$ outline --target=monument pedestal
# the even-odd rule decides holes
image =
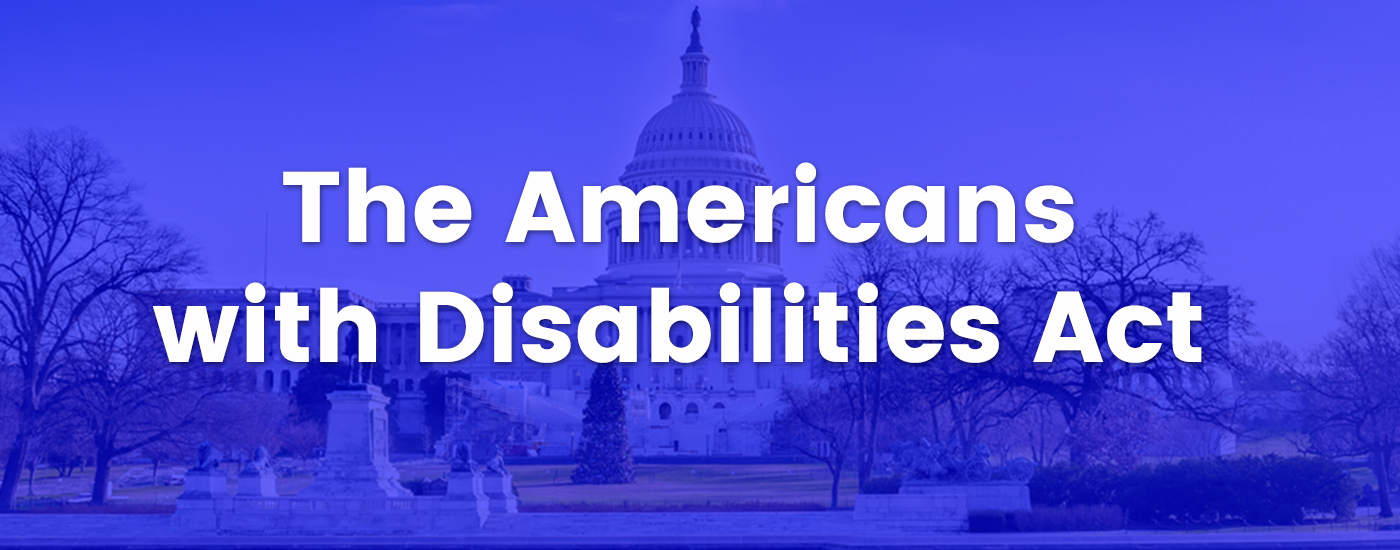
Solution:
[[[853,519],[862,522],[870,522],[885,526],[897,528],[944,531],[961,531],[967,529],[968,511],[963,495],[901,494],[858,494]]]
[[[1003,512],[1032,511],[1029,489],[1025,482],[1009,481],[993,481],[978,483],[959,483],[955,484],[906,482],[900,490],[900,495],[960,495],[964,498],[966,509],[970,511],[998,511]]]
[[[509,473],[502,473],[488,470],[482,474],[482,484],[485,495],[489,502],[489,510],[493,513],[518,513],[518,502],[513,490],[512,477]]]
[[[230,496],[227,483],[228,479],[227,470],[217,469],[199,470],[192,469],[186,472],[184,483],[184,489],[178,500],[196,500],[220,498],[226,498]]]
[[[441,507],[446,510],[456,510],[469,518],[473,516],[477,519],[478,526],[482,525],[492,511],[491,502],[483,490],[483,477],[480,472],[470,471],[453,471],[448,473],[448,483],[447,492],[442,498]]]
[[[243,472],[239,474],[237,495],[241,497],[249,496],[254,497],[277,497],[276,484],[276,476],[271,472]]]
[[[365,384],[343,387],[327,395],[331,405],[328,421],[326,456],[314,475],[312,483],[297,496],[304,497],[378,498],[405,498],[413,495],[399,483],[399,474],[389,461],[389,436],[387,406],[389,398],[383,395],[377,386]]]
[[[484,493],[480,473],[466,472],[449,482],[449,497],[416,497],[399,483],[399,474],[388,459],[389,438],[386,405],[389,400],[373,385],[343,387],[327,395],[331,403],[326,457],[314,475],[312,483],[295,497],[277,497],[274,476],[271,471],[250,471],[239,477],[239,496],[228,495],[226,474],[222,470],[188,473],[186,494],[179,499],[173,523],[187,529],[231,534],[332,535],[379,535],[425,533],[462,534],[480,531],[489,514],[489,502]]]
[[[217,529],[217,515],[219,507],[228,507],[232,498],[228,491],[226,470],[216,468],[207,470],[188,470],[185,476],[184,491],[176,500],[176,511],[172,518],[173,523],[178,526],[195,530],[204,530],[211,531]]]
[[[450,500],[478,500],[485,501],[486,497],[484,490],[482,475],[478,472],[468,471],[451,471],[447,477],[448,481],[447,490],[444,498]]]

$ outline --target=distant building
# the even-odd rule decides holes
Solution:
[[[757,455],[769,453],[770,425],[779,408],[779,391],[783,384],[804,381],[811,376],[810,363],[784,363],[780,352],[771,363],[752,363],[752,313],[746,305],[752,287],[772,287],[779,302],[784,282],[779,243],[754,243],[752,190],[769,182],[745,124],[708,91],[708,57],[696,31],[682,57],[681,91],[645,125],[638,139],[634,158],[618,180],[634,190],[653,185],[666,186],[679,201],[679,243],[659,242],[659,219],[654,209],[642,208],[639,243],[621,242],[621,215],[615,209],[604,217],[608,267],[591,285],[535,291],[528,275],[509,275],[502,279],[514,288],[515,346],[534,341],[520,332],[520,318],[529,307],[546,303],[565,309],[575,321],[595,305],[639,306],[639,363],[620,365],[622,381],[631,392],[630,431],[635,452],[647,455]],[[423,381],[435,368],[470,374],[474,410],[495,410],[497,419],[516,419],[526,427],[513,433],[520,444],[535,444],[542,453],[567,453],[581,433],[581,419],[593,366],[575,347],[567,359],[550,366],[531,363],[516,349],[513,363],[493,362],[490,332],[494,302],[487,292],[476,298],[488,328],[480,348],[470,358],[455,364],[419,364],[418,304],[381,302],[341,289],[340,305],[359,304],[373,312],[378,323],[378,364],[386,391],[397,396],[393,407],[400,441],[422,440],[424,409]],[[650,292],[653,287],[670,287],[672,307],[681,303],[698,307],[708,315],[715,333],[709,353],[695,364],[650,364]],[[725,185],[743,196],[748,217],[739,236],[725,244],[706,244],[689,232],[684,206],[692,193],[707,185]],[[719,362],[719,287],[730,281],[741,286],[741,363]],[[302,369],[317,367],[314,363],[293,363],[281,358],[269,306],[266,362],[254,367],[261,390],[289,392]],[[187,291],[187,300],[204,305],[246,305],[241,290]],[[302,324],[301,345],[316,342],[316,291],[302,289],[300,303],[312,308],[312,322]],[[462,322],[445,315],[440,325],[444,344],[457,342],[462,336]],[[782,302],[774,304],[773,342],[783,343]],[[268,289],[270,307],[284,289]],[[230,350],[242,350],[242,342],[235,339]]]
[[[548,304],[563,308],[575,322],[594,305],[638,306],[638,363],[619,365],[622,382],[630,392],[629,429],[635,453],[654,456],[762,455],[771,452],[772,422],[781,410],[780,391],[785,384],[804,384],[824,370],[812,335],[806,335],[805,363],[785,363],[779,350],[784,339],[782,288],[787,281],[781,266],[781,220],[775,219],[773,243],[755,243],[753,190],[769,183],[749,132],[737,115],[718,103],[708,88],[708,58],[696,29],[683,56],[680,92],[643,127],[632,158],[618,182],[636,191],[648,186],[666,186],[683,206],[703,186],[722,185],[739,192],[747,213],[740,235],[725,244],[708,244],[690,234],[685,207],[678,209],[679,240],[675,243],[659,242],[660,220],[655,208],[641,208],[639,243],[621,242],[621,213],[615,209],[604,216],[607,268],[588,286],[535,290],[528,275],[507,275],[501,279],[514,289],[514,346],[537,342],[521,331],[521,317],[533,306]],[[434,371],[464,373],[470,383],[452,383],[447,408],[509,443],[534,447],[540,454],[568,454],[578,440],[593,364],[574,346],[567,359],[547,366],[529,361],[517,348],[510,363],[493,362],[491,331],[495,302],[486,290],[475,299],[487,325],[479,348],[464,361],[450,364],[420,364],[418,303],[379,302],[342,288],[339,304],[358,304],[372,311],[378,323],[378,362],[386,393],[395,396],[391,408],[401,449],[421,449],[424,439],[440,440],[444,433],[427,434],[424,381]],[[689,304],[707,313],[714,334],[709,352],[696,363],[650,363],[650,292],[653,287],[669,287],[672,305]],[[1166,419],[1170,432],[1149,451],[1156,457],[1234,453],[1234,437],[1207,424],[1177,417]],[[272,313],[276,293],[294,290],[271,288],[265,301],[268,333],[265,362],[251,366],[260,390],[289,392],[302,370],[318,363],[294,363],[281,358]],[[720,286],[730,281],[742,287],[740,363],[719,362]],[[773,362],[753,363],[752,311],[747,307],[753,288],[773,288]],[[1233,382],[1224,368],[1208,365],[1191,380],[1180,380],[1180,389],[1207,388],[1233,396]],[[207,306],[246,305],[242,290],[185,290],[186,301]],[[1221,286],[1196,289],[1209,318],[1228,319],[1228,290]],[[316,343],[318,297],[314,289],[301,289],[299,303],[312,309],[297,338],[302,346]],[[459,342],[463,335],[462,321],[445,314],[439,324],[443,346]],[[1143,373],[1122,382],[1140,394],[1162,393],[1155,380]],[[1048,308],[1050,296],[1029,296],[1017,301],[1023,308]],[[1229,325],[1212,327],[1209,336],[1225,343]],[[241,321],[229,350],[243,350]],[[1165,301],[1172,288],[1146,294]],[[682,331],[670,335],[678,345],[689,336]],[[1149,305],[1162,312],[1165,302]],[[1105,322],[1096,311],[1094,322]]]

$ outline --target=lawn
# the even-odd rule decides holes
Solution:
[[[762,502],[815,504],[823,506],[829,504],[830,478],[825,466],[814,464],[693,465],[658,464],[638,464],[636,468],[636,483],[623,485],[574,485],[569,481],[573,466],[510,466],[520,500],[532,504],[565,504],[584,503],[620,505],[624,503],[647,505]],[[398,465],[403,479],[441,476],[446,470],[446,465],[413,463]],[[843,475],[841,491],[842,507],[854,506],[855,475]]]
[[[739,504],[767,504],[824,507],[829,503],[830,477],[824,466],[815,464],[695,465],[641,464],[636,466],[636,483],[623,485],[574,485],[568,479],[574,466],[510,466],[519,497],[525,505],[558,509],[572,505],[664,507],[683,505],[729,506]],[[34,496],[49,501],[85,500],[91,488],[92,470],[88,468],[61,480],[51,468],[35,472]],[[114,505],[172,504],[183,488],[176,486],[154,486],[117,487],[110,502]],[[443,461],[420,460],[395,464],[403,480],[441,477],[449,469]],[[277,479],[278,493],[293,495],[311,482],[309,474]],[[841,507],[853,507],[855,490],[854,474],[842,478]],[[118,480],[131,469],[149,469],[149,465],[117,465],[112,468],[112,480]],[[20,495],[28,495],[27,484],[21,484]],[[230,481],[230,491],[236,490],[236,482]]]

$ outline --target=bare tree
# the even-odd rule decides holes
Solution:
[[[786,406],[773,429],[776,444],[823,463],[831,474],[830,508],[838,507],[841,475],[856,442],[860,420],[853,405],[860,397],[860,390],[849,386],[829,387],[787,385],[782,390],[782,400]]]
[[[1024,404],[1017,414],[989,428],[986,442],[989,446],[1002,452],[1004,461],[1008,457],[1012,449],[1018,449],[1029,453],[1029,458],[1042,467],[1050,466],[1060,457],[1069,443],[1066,426],[1058,405],[1050,398],[1037,395]]]
[[[948,353],[941,353],[928,362],[905,369],[908,399],[902,399],[907,403],[923,402],[930,419],[933,435],[940,440],[959,440],[968,453],[983,440],[984,434],[1014,420],[1035,397],[1035,393],[1022,390],[986,373],[988,366],[965,364]],[[904,269],[897,272],[892,290],[893,306],[918,305],[946,314],[965,306],[983,306],[999,312],[1011,297],[1014,278],[1006,269],[993,264],[978,252],[966,252],[949,255],[936,254],[923,247],[904,254]],[[966,343],[954,335],[949,335],[947,343]]]
[[[827,280],[837,287],[838,302],[850,308],[849,322],[837,324],[837,342],[849,350],[847,362],[835,362],[821,360],[820,377],[846,395],[850,410],[856,421],[853,448],[859,486],[863,488],[871,476],[891,409],[898,409],[901,393],[907,388],[899,382],[906,378],[901,371],[905,366],[894,357],[887,344],[886,333],[888,318],[901,300],[898,290],[892,290],[907,266],[904,251],[892,240],[879,238],[848,248],[837,255],[829,269]],[[871,282],[879,291],[877,299],[869,305],[875,305],[875,362],[861,362],[858,357],[862,354],[858,326],[862,320],[857,296],[859,286]]]
[[[1392,517],[1390,467],[1400,446],[1400,348],[1400,240],[1375,250],[1354,276],[1352,291],[1339,309],[1340,327],[1328,336],[1316,355],[1317,369],[1295,368],[1296,381],[1302,384],[1309,438],[1308,450],[1331,457],[1368,457],[1377,478],[1382,517]]]
[[[0,486],[0,510],[13,509],[29,442],[49,405],[60,401],[68,389],[57,379],[65,356],[76,343],[76,328],[95,302],[106,295],[150,287],[160,279],[193,271],[197,265],[196,256],[176,232],[151,224],[132,200],[133,186],[119,177],[118,163],[92,138],[75,128],[55,131],[30,130],[17,133],[9,149],[0,151],[0,235],[0,293],[0,363],[10,364],[19,374],[18,418]]]
[[[66,400],[76,416],[84,421],[91,436],[96,458],[91,503],[96,505],[104,504],[111,463],[113,459],[155,443],[206,428],[204,410],[214,397],[229,390],[223,373],[213,368],[169,363],[146,304],[128,295],[111,293],[98,298],[75,330],[78,344],[68,349],[64,376],[72,384]]]
[[[1085,431],[1082,437],[1040,438],[1041,459],[1051,460],[1061,446],[1074,442],[1072,454],[1091,454],[1099,461],[1128,464],[1149,438],[1151,423],[1134,423],[1131,431],[1113,430],[1114,415],[1126,411],[1142,422],[1146,411],[1210,422],[1231,429],[1239,400],[1233,389],[1233,372],[1238,366],[1230,344],[1248,330],[1249,303],[1227,287],[1209,284],[1201,269],[1205,247],[1190,233],[1169,231],[1157,216],[1129,220],[1109,211],[1097,215],[1066,242],[1023,249],[1016,260],[1002,267],[975,253],[940,255],[880,238],[844,249],[834,260],[828,276],[847,306],[859,306],[855,296],[859,284],[870,282],[879,287],[876,363],[857,362],[859,312],[853,307],[852,321],[841,325],[838,340],[853,351],[846,364],[823,363],[818,377],[861,390],[854,405],[858,418],[855,461],[862,485],[868,477],[889,421],[921,403],[935,436],[972,443],[1014,421],[1030,407],[1042,412],[1052,402],[1062,419],[1057,426]],[[998,313],[999,323],[980,327],[996,334],[1001,350],[990,363],[968,366],[946,352],[916,366],[900,362],[888,350],[884,332],[889,314],[911,304],[946,313],[968,305],[983,305]],[[1202,363],[1180,362],[1168,349],[1146,364],[1132,365],[1121,362],[1108,350],[1107,320],[1113,313],[1129,305],[1147,306],[1162,315],[1174,292],[1189,292],[1205,312],[1193,335],[1193,344],[1203,349]],[[1092,364],[1073,354],[1059,354],[1051,364],[1031,360],[1044,331],[1050,305],[1058,291],[1079,291],[1088,312],[1105,362]],[[1130,341],[1170,342],[1169,328],[1133,325]]]
[[[1201,268],[1205,245],[1192,233],[1170,231],[1156,215],[1128,220],[1113,212],[1100,213],[1063,243],[1033,247],[1016,265],[1016,290],[1005,306],[999,333],[1003,357],[988,372],[1010,386],[1022,387],[1054,399],[1071,428],[1092,424],[1078,421],[1081,415],[1094,415],[1109,393],[1150,404],[1157,409],[1231,429],[1237,404],[1233,389],[1231,342],[1248,332],[1251,304],[1226,287],[1209,284]],[[1125,364],[1108,349],[1107,320],[1113,313],[1129,305],[1141,305],[1163,313],[1174,292],[1191,292],[1195,303],[1203,308],[1202,320],[1192,334],[1193,344],[1203,349],[1201,363],[1182,362],[1166,349],[1144,364]],[[1045,328],[1050,303],[1058,291],[1079,291],[1094,327],[1103,362],[1094,364],[1073,353],[1060,353],[1050,364],[1030,361]],[[1130,341],[1171,342],[1167,326],[1147,327],[1135,324],[1129,336]]]

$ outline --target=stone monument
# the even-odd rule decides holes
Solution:
[[[197,448],[195,464],[185,473],[184,491],[177,499],[173,520],[176,525],[187,526],[197,526],[216,523],[216,508],[224,506],[231,497],[228,490],[228,479],[227,472],[219,467],[221,455],[209,441],[204,441]]]
[[[490,513],[518,513],[518,501],[514,493],[512,475],[505,469],[503,449],[498,445],[494,445],[494,455],[486,464],[482,473],[482,482],[485,495],[489,499]]]
[[[1027,483],[1034,473],[1036,464],[1024,458],[1013,459],[998,467],[991,467],[987,459],[991,452],[984,444],[972,448],[965,459],[961,443],[956,439],[946,443],[930,443],[927,439],[916,442],[900,442],[891,446],[896,463],[905,473],[898,494],[878,495],[862,494],[857,496],[855,516],[857,520],[904,524],[944,530],[966,530],[968,511],[994,511],[1006,513],[1031,509]]]
[[[390,400],[375,385],[363,383],[343,386],[327,395],[331,405],[328,420],[326,455],[321,465],[314,474],[312,483],[298,494],[299,497],[387,498],[405,498],[413,495],[399,483],[399,473],[389,461],[389,427],[386,406]]]
[[[327,396],[331,403],[326,456],[309,486],[294,497],[280,497],[275,492],[275,478],[267,462],[267,452],[262,449],[240,474],[238,495],[228,495],[226,473],[217,468],[217,454],[209,444],[200,445],[198,464],[187,475],[187,488],[178,503],[173,525],[194,531],[251,535],[266,534],[297,535],[356,534],[463,533],[481,530],[490,512],[490,503],[482,488],[482,475],[467,456],[467,471],[454,467],[456,490],[449,483],[449,495],[443,497],[415,496],[399,483],[399,473],[389,461],[388,419],[385,406],[389,401],[375,385],[356,382],[339,388]]]
[[[961,442],[955,439],[946,443],[931,443],[926,440],[897,443],[892,446],[896,460],[907,472],[899,494],[939,495],[960,494],[965,496],[967,509],[971,511],[991,511],[1010,512],[1031,510],[1028,482],[1035,472],[1035,464],[1028,459],[1016,458],[999,467],[990,467],[988,460],[991,451],[984,445],[975,445],[965,460]]]
[[[276,489],[276,477],[270,462],[271,458],[265,447],[259,446],[256,451],[252,460],[248,462],[239,474],[237,496],[271,497],[278,496]]]
[[[463,501],[474,501],[479,503],[483,511],[489,511],[489,504],[484,492],[481,468],[471,457],[470,450],[470,445],[464,442],[457,442],[452,449],[451,467],[448,476],[447,490],[444,498],[448,500]]]

